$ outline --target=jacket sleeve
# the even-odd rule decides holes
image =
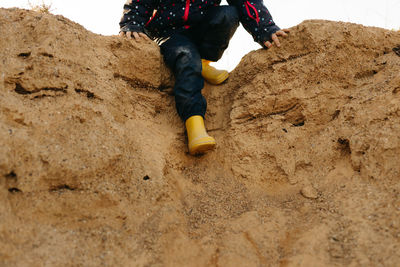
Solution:
[[[126,32],[130,31],[133,32],[144,32],[144,28],[146,24],[149,20],[153,14],[154,8],[153,0],[128,0],[124,6],[124,10],[123,15],[120,22],[120,32]]]
[[[264,5],[262,0],[228,0],[228,3],[236,7],[238,11],[240,20],[245,29],[253,36],[254,41],[265,47],[264,43],[267,41],[271,41],[272,34],[280,30],[280,29],[274,22],[271,15],[268,10]]]

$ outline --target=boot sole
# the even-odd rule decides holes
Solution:
[[[202,143],[199,143],[195,145],[190,149],[189,148],[189,153],[192,155],[198,155],[203,154],[208,151],[212,150],[216,147],[216,143],[212,142],[206,142]]]
[[[224,81],[228,79],[229,75],[229,73],[227,72],[225,73],[223,73],[225,74],[220,76],[222,77],[217,78],[215,81],[206,79],[207,78],[204,78],[207,82],[214,85],[218,85],[223,83]]]

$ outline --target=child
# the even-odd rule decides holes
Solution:
[[[124,13],[120,23],[121,30],[120,35],[137,40],[151,38],[159,43],[165,62],[172,70],[176,79],[174,87],[175,101],[178,114],[185,123],[187,129],[189,152],[193,155],[200,154],[214,148],[216,144],[215,139],[207,134],[204,124],[204,117],[206,110],[206,101],[201,92],[204,85],[204,79],[213,84],[220,84],[228,78],[229,72],[218,70],[208,64],[212,61],[218,61],[221,57],[235,31],[241,22],[244,27],[253,37],[255,41],[265,48],[271,48],[273,43],[280,48],[279,36],[287,36],[288,29],[281,30],[273,21],[269,12],[260,0],[228,0],[229,6],[220,6],[220,0],[128,0],[124,7]]]

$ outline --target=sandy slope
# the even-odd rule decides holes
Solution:
[[[218,141],[217,150],[202,157],[191,157],[187,152],[184,128],[175,112],[173,98],[169,93],[173,79],[165,67],[156,44],[128,42],[117,37],[99,36],[60,16],[46,15],[15,9],[0,9],[0,266],[349,266],[396,266],[400,261],[400,88],[400,33],[357,25],[324,21],[307,21],[294,28],[281,49],[261,50],[248,54],[234,71],[226,84],[217,87],[207,85],[204,91],[209,103],[207,126]]]

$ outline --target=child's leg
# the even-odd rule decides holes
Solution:
[[[210,61],[217,61],[221,58],[223,53],[228,46],[229,42],[237,28],[239,24],[239,17],[236,8],[232,6],[219,6],[210,8],[200,24],[190,29],[187,33],[190,38],[195,42],[199,49],[202,59],[202,75],[207,82],[216,85],[223,83],[229,76],[228,70],[218,70],[210,65]]]
[[[171,37],[161,45],[161,52],[163,55],[166,63],[174,73],[175,79],[174,93],[177,111],[182,120],[185,121],[191,116],[198,115],[204,117],[207,105],[204,97],[202,96],[201,91],[204,85],[204,80],[201,75],[201,58],[197,47],[189,38],[183,35],[177,34]]]
[[[175,84],[174,88],[176,107],[179,115],[185,123],[188,137],[188,143],[189,153],[194,155],[203,153],[214,148],[216,144],[215,139],[207,134],[204,123],[204,117],[206,110],[206,101],[201,92],[204,85],[204,80],[201,74],[201,57],[195,44],[186,36],[180,34],[176,34],[171,37],[161,45],[161,51],[164,57],[166,64],[170,67],[174,74],[175,78]]]
[[[201,36],[201,39],[197,39],[196,42],[198,45],[201,57],[204,59],[212,61],[217,61],[221,58],[223,53],[228,46],[229,42],[236,30],[239,25],[239,16],[237,11],[235,7],[231,6],[219,6],[211,8],[208,12],[202,24],[199,29],[199,32],[197,36]]]

